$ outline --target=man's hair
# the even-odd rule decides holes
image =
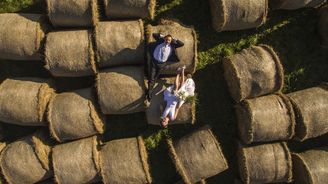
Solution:
[[[168,38],[169,37],[173,38],[172,35],[169,34],[167,35],[163,38]]]

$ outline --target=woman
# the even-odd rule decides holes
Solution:
[[[167,104],[162,116],[162,121],[161,123],[163,127],[167,127],[168,124],[170,120],[173,121],[175,120],[181,107],[185,102],[187,98],[194,95],[195,88],[195,84],[189,73],[187,76],[187,80],[185,80],[185,65],[182,69],[182,70],[181,74],[178,74],[175,81],[175,84],[168,87],[164,92],[164,100]]]

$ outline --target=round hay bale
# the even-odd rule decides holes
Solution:
[[[248,100],[242,102],[236,106],[236,112],[238,120],[239,135],[244,143],[249,144],[256,142],[266,142],[280,140],[288,140],[292,138],[294,134],[295,122],[295,117],[292,105],[286,96],[280,94],[278,95],[273,95],[265,96]]]
[[[317,137],[324,134],[328,133],[328,116],[327,118],[328,110],[328,85],[323,85],[321,86],[307,89],[288,94],[287,96],[289,97],[293,105],[295,113],[297,118],[296,123],[295,135],[295,139],[302,141],[311,138]]]
[[[0,142],[0,156],[2,151],[6,146],[6,143],[4,142]],[[5,180],[2,174],[1,175],[1,170],[0,173],[0,184],[5,184]]]
[[[21,125],[26,126],[45,126],[47,125],[44,114],[45,114],[46,107],[51,97],[54,93],[53,89],[49,87],[45,80],[33,78],[18,78],[14,79],[6,79],[0,86],[0,121],[8,123]]]
[[[143,184],[147,183],[148,184],[152,183],[152,179],[150,174],[148,162],[148,157],[145,145],[143,139],[139,136],[140,137],[122,139],[118,140],[114,140],[106,143],[101,149],[100,154],[100,163],[101,173],[103,180],[104,184],[113,183],[124,183]]]
[[[181,62],[167,65],[163,71],[161,71],[161,75],[175,75],[179,73],[177,70],[179,67],[186,66],[185,72],[194,74],[197,61],[198,61],[197,56],[197,35],[193,27],[187,27],[177,22],[169,20],[161,20],[160,25],[154,26],[148,25],[146,29],[146,33],[147,41],[148,45],[154,43],[155,41],[152,35],[154,33],[161,33],[165,35],[170,34],[175,38],[180,40],[184,43],[183,47],[178,48],[176,53]],[[151,57],[148,52],[148,64],[150,67]]]
[[[46,2],[47,4],[48,16],[51,22],[54,27],[90,27],[96,25],[99,20],[97,1],[98,0],[48,0]]]
[[[177,141],[167,140],[170,152],[170,155],[179,173],[182,177],[183,181],[188,184],[195,183],[218,174],[228,169],[228,165],[226,160],[223,154],[219,144],[216,138],[211,131],[209,126],[205,126],[184,137]]]
[[[23,14],[9,13],[0,14],[0,38],[1,42],[0,47],[0,59],[19,60],[41,60],[40,47],[41,49],[41,43],[44,37],[44,33],[42,29],[40,23],[43,15],[35,14]]]
[[[248,98],[252,98],[272,93],[278,92],[283,88],[284,75],[283,68],[280,61],[278,57],[271,47],[264,45],[258,46],[253,46],[238,53],[230,57],[225,59],[223,63],[224,69],[224,75],[229,88],[229,90],[233,99],[238,102]]]
[[[31,183],[35,183],[46,179],[52,177],[53,174],[49,160],[51,153],[51,149],[52,143],[48,134],[50,134],[42,129],[38,131],[32,135],[24,138],[20,140],[14,142],[6,146],[2,152],[0,158],[0,165],[2,173],[6,181],[11,184]]]
[[[149,105],[147,109],[146,110],[146,116],[148,124],[157,125],[161,125],[161,117],[166,106],[166,104],[164,100],[164,90],[171,85],[172,85],[172,80],[175,80],[172,78],[168,78],[160,80],[157,84],[156,84],[154,89],[153,90],[153,94]],[[193,101],[185,103],[180,109],[176,120],[169,123],[170,125],[175,124],[194,124],[196,119],[196,107],[194,99]]]
[[[89,183],[94,183],[100,181],[100,178],[98,174],[99,166],[99,153],[97,149],[98,143],[97,136],[92,137],[75,141],[55,146],[53,149],[53,157],[52,155],[54,171],[55,179],[56,183],[61,184]]]
[[[96,48],[97,63],[99,67],[107,67],[125,65],[143,65],[145,60],[145,51],[144,30],[144,26],[142,20],[135,21],[118,21],[100,22],[97,26],[95,30]]]
[[[236,0],[210,0],[210,5],[212,16],[212,24],[214,29],[219,32],[222,31],[230,31],[247,29],[254,28],[258,27],[265,23],[268,11],[268,0],[242,0],[244,1]]]
[[[245,147],[241,145],[238,151],[238,156],[240,176],[243,182],[247,184],[252,183],[273,183],[286,182],[288,183],[292,181],[292,161],[290,152],[285,142],[280,142],[282,143],[277,143],[260,145],[249,147]]]
[[[91,88],[87,88],[71,92],[62,93],[53,96],[48,105],[47,117],[49,124],[50,130],[53,137],[59,142],[64,142],[70,140],[74,140],[87,137],[98,134],[102,134],[104,131],[104,123],[100,113],[98,113],[95,107],[95,101],[93,93]]]
[[[155,12],[156,0],[104,0],[105,13],[107,17],[107,18],[114,19],[119,19],[138,18],[144,18],[153,19],[154,17]]]
[[[313,7],[314,8],[318,7],[326,2],[326,0],[270,0],[270,8],[274,9],[272,10],[278,9],[293,10],[301,8],[309,7]]]
[[[98,101],[100,105],[101,109],[104,114],[127,114],[145,111],[145,100],[145,94],[144,67],[126,66],[128,67],[123,67],[111,68],[100,72],[97,76],[97,85],[96,83],[98,97]]]
[[[319,26],[318,30],[319,28],[319,33],[321,37],[321,43],[323,47],[328,48],[328,5],[325,6],[320,9],[320,15]]]
[[[328,148],[326,147],[327,148],[323,148],[311,150],[298,154],[294,153],[292,154],[293,162],[293,175],[294,181],[295,183],[310,184],[323,184],[327,182],[328,180]]]
[[[94,58],[94,54],[91,35],[91,31],[87,30],[75,30],[71,31],[64,31],[52,32],[47,35],[45,47],[45,61],[46,63],[45,68],[50,71],[53,76],[60,77],[79,77],[84,76],[95,75],[96,69]]]

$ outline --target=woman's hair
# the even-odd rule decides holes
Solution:
[[[186,77],[186,78],[190,79],[188,78],[192,78],[192,75],[191,74],[187,74]]]

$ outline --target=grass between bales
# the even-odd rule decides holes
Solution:
[[[236,119],[234,113],[234,103],[230,97],[223,76],[222,59],[252,45],[261,44],[270,44],[278,54],[285,69],[285,84],[283,92],[287,93],[315,86],[328,80],[328,52],[320,47],[319,39],[317,31],[318,13],[316,9],[304,9],[293,11],[273,11],[269,13],[267,23],[257,29],[250,30],[218,33],[211,28],[211,17],[208,1],[204,0],[158,0],[156,17],[154,21],[148,22],[155,25],[160,18],[170,18],[177,19],[186,25],[193,25],[199,36],[199,61],[194,78],[196,82],[198,95],[197,114],[196,126],[182,125],[165,130],[147,125],[144,113],[120,116],[107,116],[107,130],[104,136],[104,140],[110,140],[144,134],[146,145],[150,153],[150,164],[153,177],[155,183],[172,183],[179,178],[168,156],[168,151],[163,139],[166,134],[176,139],[205,124],[211,125],[214,133],[218,138],[230,166],[228,170],[212,178],[208,179],[208,183],[226,184],[233,183],[234,178],[238,177],[238,167],[236,161],[237,137]],[[0,61],[0,81],[8,77],[50,77],[49,73],[42,68],[43,63],[33,62]],[[5,0],[0,3],[0,13],[17,11],[37,13],[45,12],[43,1],[37,0]],[[55,79],[57,87],[63,91],[92,86],[95,79],[88,77],[75,79],[59,78]],[[301,143],[290,141],[289,145],[292,151],[300,151],[324,145],[328,140],[327,135]],[[5,132],[9,135],[9,140],[13,140],[18,137],[29,133],[35,129],[9,125],[5,125]]]

